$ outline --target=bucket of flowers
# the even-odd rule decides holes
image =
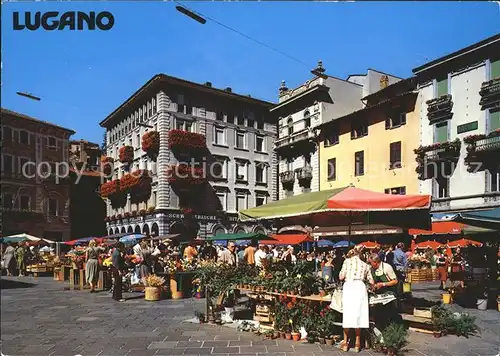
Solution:
[[[161,299],[161,294],[162,288],[166,282],[164,278],[153,274],[149,274],[149,275],[143,278],[143,280],[145,287],[145,300],[152,301],[157,301]]]

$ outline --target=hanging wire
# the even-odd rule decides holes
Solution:
[[[172,1],[194,13],[197,15],[209,20],[247,39],[281,55],[306,67],[309,69],[314,67],[297,58],[286,53],[259,40],[229,26],[199,12],[195,11],[176,0],[172,0]]]

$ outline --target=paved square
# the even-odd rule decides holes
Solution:
[[[204,301],[193,299],[146,302],[141,294],[130,294],[127,301],[123,303],[113,301],[110,294],[106,292],[91,294],[87,291],[73,291],[65,290],[66,285],[46,277],[26,278],[1,278],[1,347],[3,355],[46,355],[57,356],[92,355],[107,356],[122,355],[126,356],[175,355],[246,355],[307,356],[342,355],[338,349],[324,345],[311,345],[283,340],[264,340],[253,333],[239,333],[230,328],[217,326],[186,323],[181,321],[194,317],[194,310],[203,311]],[[478,323],[482,330],[481,336],[467,339],[448,336],[438,339],[420,333],[410,332],[410,343],[405,356],[437,356],[441,355],[464,356],[491,356],[500,354],[500,313],[492,311],[471,311],[478,319]],[[374,350],[363,350],[360,355],[374,355]],[[419,288],[434,288],[423,285]]]

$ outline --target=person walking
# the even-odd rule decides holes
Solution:
[[[124,266],[124,259],[122,254],[124,250],[125,246],[122,242],[118,242],[112,254],[112,265],[111,267],[114,281],[113,282],[113,299],[117,301],[124,302],[125,300],[122,296],[122,277]]]
[[[355,346],[354,351],[359,353],[361,345],[361,328],[369,328],[369,314],[368,295],[365,283],[367,281],[373,286],[374,282],[369,265],[361,260],[359,256],[359,250],[353,249],[348,252],[338,278],[342,281],[345,281],[343,288],[342,298],[343,312],[342,323],[344,339],[341,345],[341,350],[345,352],[349,350],[349,333],[350,329],[355,329]]]
[[[406,278],[407,263],[408,259],[407,256],[403,250],[404,248],[404,243],[401,242],[396,245],[396,248],[393,253],[393,268],[396,273],[398,280],[398,294],[400,297],[403,293],[403,284]]]
[[[99,278],[99,265],[98,260],[101,249],[97,245],[96,240],[91,240],[86,251],[85,259],[86,261],[86,280],[90,287],[90,293],[95,293],[95,289]]]
[[[267,258],[267,254],[265,250],[265,246],[264,245],[260,245],[258,250],[255,254],[254,258],[254,262],[257,267],[262,267],[263,265],[263,261]]]
[[[25,263],[26,259],[26,250],[24,245],[23,242],[19,242],[18,246],[15,251],[17,266],[19,272],[18,276],[25,276],[25,271],[26,267]]]
[[[256,263],[256,255],[255,257],[256,251],[256,247],[255,247],[253,242],[244,250],[243,259],[250,265],[255,265]]]
[[[9,244],[6,249],[5,248],[3,259],[4,257],[4,268],[5,268],[7,272],[7,276],[13,276],[14,274],[16,264],[15,261],[15,249],[13,246],[13,244]]]

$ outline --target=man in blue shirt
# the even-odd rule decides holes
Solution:
[[[403,284],[406,278],[407,260],[407,256],[403,250],[405,245],[401,242],[396,245],[396,248],[393,253],[393,264],[395,268],[396,275],[398,279],[398,294],[402,297],[403,291]]]

